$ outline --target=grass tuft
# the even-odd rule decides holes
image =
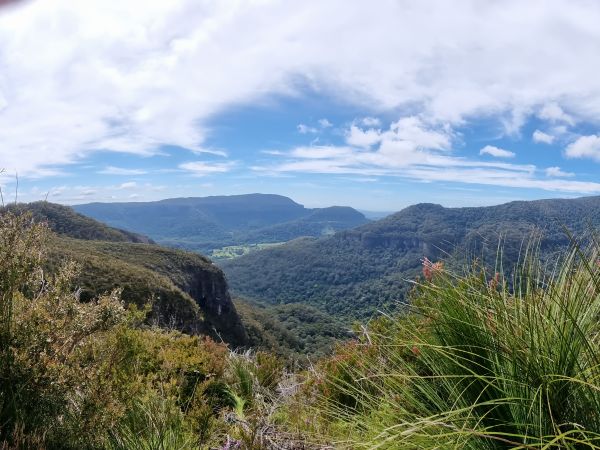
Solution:
[[[345,347],[331,360],[322,366],[316,383],[320,391],[319,409],[342,448],[441,449],[600,449],[600,287],[599,246],[596,242],[586,250],[576,245],[557,266],[548,270],[540,264],[535,251],[526,253],[517,271],[510,278],[498,273],[490,274],[480,267],[471,267],[465,275],[457,276],[438,264],[425,261],[424,274],[427,280],[415,286],[411,311],[402,317],[384,317],[373,322],[360,343]]]

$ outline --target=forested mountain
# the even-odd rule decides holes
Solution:
[[[278,242],[285,241],[302,236],[319,236],[331,234],[337,231],[357,226],[368,222],[364,215],[349,207],[336,207],[317,209],[309,209],[284,196],[263,194],[249,194],[245,195],[169,199],[153,202],[109,203],[94,203],[73,206],[76,211],[115,227],[146,234],[160,243],[199,251],[205,253],[220,247],[234,245]]]
[[[541,234],[541,252],[547,255],[568,245],[569,241],[567,230],[578,235],[600,224],[600,197],[587,197],[576,199],[563,199],[513,202],[493,207],[459,208],[447,208],[433,204],[417,204],[378,221],[354,229],[338,232],[333,236],[319,239],[304,238],[222,263],[231,286],[237,293],[274,304],[301,302],[317,306],[333,314],[363,318],[402,299],[410,285],[407,280],[413,279],[420,273],[422,257],[433,260],[457,258],[464,262],[466,253],[473,257],[484,257],[488,263],[494,263],[500,242],[507,268],[518,259],[520,250],[534,235]]]
[[[142,306],[150,300],[153,304],[150,320],[160,325],[179,329],[186,332],[207,334],[222,339],[235,345],[247,344],[247,336],[229,294],[227,284],[221,270],[208,259],[200,255],[153,245],[151,240],[141,235],[112,228],[75,212],[71,208],[45,202],[9,206],[5,209],[32,213],[34,220],[47,222],[53,232],[49,247],[48,270],[53,271],[67,260],[75,261],[80,267],[74,288],[80,288],[80,298],[84,301],[116,288],[122,288],[122,297],[126,302]]]

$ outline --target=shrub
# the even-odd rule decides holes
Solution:
[[[74,286],[78,268],[69,262],[49,277],[42,270],[49,231],[46,226],[34,222],[29,215],[6,212],[0,215],[0,448],[38,448],[93,449],[97,448],[192,449],[208,443],[217,445],[224,440],[224,434],[216,425],[222,411],[230,405],[214,402],[211,386],[223,384],[229,351],[225,345],[215,343],[209,339],[145,326],[145,316],[151,308],[125,310],[119,289],[82,303]]]
[[[440,265],[427,267],[430,280],[418,285],[414,291],[411,311],[405,316],[385,317],[374,322],[358,343],[347,346],[316,373],[323,386],[315,412],[329,423],[330,437],[338,441],[340,447],[359,448],[435,449],[450,448],[473,449],[581,449],[600,448],[600,286],[599,247],[597,243],[587,252],[575,247],[564,259],[561,266],[545,272],[534,256],[526,258],[519,271],[510,280],[474,266],[465,276],[456,277]]]

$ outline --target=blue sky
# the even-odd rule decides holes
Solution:
[[[0,166],[6,169],[0,180],[5,197],[12,199],[19,174],[19,198],[24,201],[43,199],[69,204],[96,201],[139,201],[181,196],[200,196],[259,192],[284,194],[308,206],[349,205],[366,210],[392,211],[423,200],[451,206],[488,205],[512,200],[600,195],[600,29],[600,4],[584,1],[445,2],[432,0],[363,2],[325,1],[287,2],[271,0],[229,2],[181,0],[168,1],[31,1],[14,3],[0,10]]]

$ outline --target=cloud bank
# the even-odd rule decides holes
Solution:
[[[288,155],[295,159],[285,164],[311,171],[318,160],[322,170],[338,171],[342,168],[364,174],[399,171],[432,180],[453,178],[452,171],[461,166],[473,179],[510,181],[512,171],[523,172],[518,166],[489,165],[448,156],[454,128],[476,118],[488,117],[503,123],[507,132],[517,132],[530,115],[555,127],[569,127],[581,121],[600,122],[600,59],[597,55],[600,41],[600,3],[581,0],[549,0],[485,2],[477,0],[441,1],[427,0],[372,3],[337,0],[293,2],[282,1],[112,0],[36,0],[0,11],[0,166],[27,176],[50,176],[99,150],[144,155],[156,153],[163,144],[203,154],[209,118],[231,107],[274,95],[299,95],[308,88],[366,108],[374,113],[398,111],[401,118],[391,129],[382,132],[376,119],[368,118],[348,130],[347,147],[297,148]],[[600,159],[597,136],[585,136],[565,149],[566,157]],[[218,162],[190,162],[179,168],[201,175],[231,170],[230,161]],[[555,185],[575,190],[575,180],[558,180]],[[582,193],[596,190],[595,183],[577,184]],[[544,188],[550,180],[524,180],[520,185],[531,183]],[[533,139],[551,144],[552,136],[541,132]],[[225,152],[207,150],[216,158],[228,158]],[[437,168],[446,164],[447,174]]]

